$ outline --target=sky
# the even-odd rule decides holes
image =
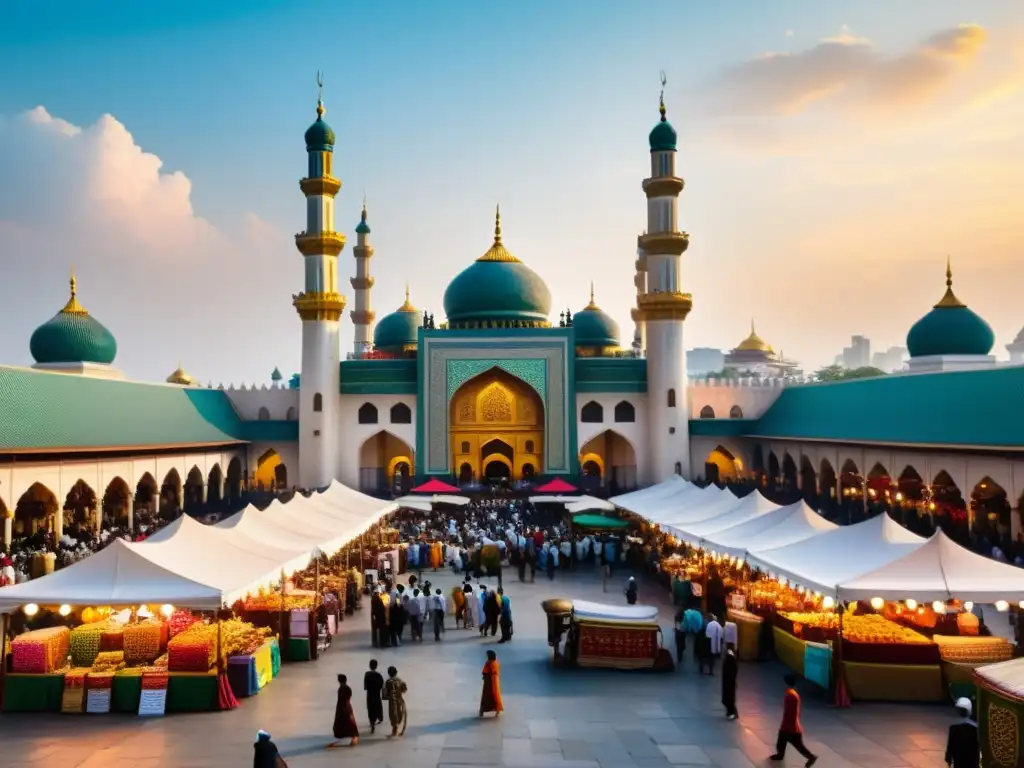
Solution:
[[[630,341],[636,238],[647,222],[641,182],[649,170],[647,134],[658,118],[659,72],[667,73],[667,114],[679,133],[680,223],[691,234],[680,281],[695,303],[686,325],[687,347],[731,348],[747,335],[752,317],[762,337],[810,369],[829,363],[855,333],[869,336],[876,350],[903,344],[907,329],[942,296],[947,255],[952,260],[956,294],[993,325],[999,357],[1024,323],[1024,198],[1024,6],[1017,0],[940,1],[905,6],[877,0],[684,3],[590,0],[321,2],[118,0],[7,0],[0,11],[0,306],[4,308],[0,361],[29,365],[28,337],[67,301],[69,272],[77,273],[80,302],[119,339],[118,366],[133,378],[161,380],[180,363],[204,383],[265,383],[276,365],[287,375],[300,369],[301,327],[290,298],[302,288],[303,267],[291,237],[305,227],[305,206],[297,182],[305,171],[304,131],[315,117],[316,73],[323,70],[326,117],[337,134],[334,174],[342,179],[337,226],[350,239],[340,261],[350,308],[353,232],[365,194],[375,249],[372,304],[379,318],[401,305],[407,281],[415,305],[441,316],[444,287],[491,245],[494,204],[501,203],[504,244],[548,281],[557,311],[585,306],[593,279],[598,304],[619,321],[624,346]],[[352,324],[342,324],[342,353],[351,350]]]

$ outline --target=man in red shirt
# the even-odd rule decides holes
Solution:
[[[785,675],[784,679],[787,687],[784,697],[784,706],[782,722],[780,726],[775,753],[769,758],[773,761],[783,761],[787,745],[791,744],[806,760],[805,767],[810,768],[815,764],[818,758],[807,749],[803,742],[800,720],[800,695],[795,691],[796,676],[790,673]]]

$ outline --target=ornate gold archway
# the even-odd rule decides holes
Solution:
[[[544,405],[536,391],[522,381],[502,370],[496,368],[484,372],[464,383],[455,393],[451,401],[449,417],[449,437],[452,454],[451,466],[460,470],[467,463],[472,470],[474,479],[480,479],[489,461],[501,461],[509,468],[511,480],[521,480],[524,465],[530,464],[536,472],[542,472],[544,444]],[[493,441],[504,443],[511,451],[497,453],[487,446]]]

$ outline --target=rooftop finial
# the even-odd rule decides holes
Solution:
[[[69,288],[70,286],[70,295],[69,299],[61,311],[66,314],[78,314],[87,315],[88,313],[77,300],[77,281],[73,265],[70,271]]]
[[[502,240],[500,220],[500,204],[496,204],[496,212],[494,236],[494,244],[501,244]]]
[[[661,89],[659,100],[659,106],[660,120],[664,123],[667,119],[666,114],[666,108],[664,98],[665,87],[667,83],[667,76],[663,69],[660,73]]]
[[[361,221],[364,222],[367,220],[367,213],[366,196],[364,192],[362,204],[361,217]]]
[[[946,284],[946,291],[941,300],[935,305],[935,308],[958,308],[966,306],[954,294],[952,288],[953,283],[951,265],[951,259],[947,255]]]
[[[754,335],[756,332],[755,327],[755,323],[754,318],[751,318],[751,335]]]
[[[73,302],[76,298],[77,290],[77,282],[73,265],[70,270],[70,278],[69,282],[70,288],[70,298]]]
[[[410,289],[409,284],[410,283],[406,282],[405,289],[405,298],[406,302],[410,302]]]
[[[594,283],[595,282],[591,281],[590,286],[590,301],[588,305],[583,309],[586,311],[596,311],[600,308],[596,305],[595,296]]]
[[[398,311],[401,312],[419,312],[411,303],[409,282],[406,282],[405,289],[405,301]]]
[[[326,111],[325,106],[324,108],[322,99],[323,81],[323,75],[321,71],[318,71],[317,76],[317,84],[318,88],[317,93],[317,112],[318,118],[322,117]]]
[[[594,283],[592,280],[590,283],[590,303],[594,304],[595,298]]]

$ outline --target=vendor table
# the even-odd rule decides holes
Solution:
[[[737,626],[738,641],[737,654],[740,660],[747,661],[757,661],[760,657],[760,644],[761,622],[756,622],[739,617],[731,610],[727,612],[728,620],[734,622]]]
[[[112,685],[112,695],[111,712],[136,714],[138,711],[142,687],[142,677],[141,672],[127,673],[119,672],[114,675]]]
[[[229,682],[236,697],[248,697],[256,694],[274,678],[274,657],[277,646],[276,640],[270,639],[251,654],[230,657],[227,672]],[[279,669],[280,664],[278,651],[278,660],[277,665]]]
[[[979,743],[982,754],[982,765],[1003,768],[1024,768],[1024,751],[1021,747],[1024,743],[1024,703],[1011,693],[979,684],[977,688],[977,707],[979,730]]]
[[[844,675],[847,689],[852,699],[862,701],[939,702],[948,700],[948,695],[944,686],[941,667],[937,665],[913,665],[864,663],[843,661]]]
[[[806,652],[805,643],[801,640],[778,626],[773,627],[775,651],[780,661],[797,675],[803,676]]]
[[[208,673],[173,673],[169,674],[166,708],[166,712],[183,712],[209,711],[217,709],[217,695],[218,677],[215,671]]]
[[[5,677],[4,712],[60,712],[64,686],[64,674],[32,674],[10,673]]]

